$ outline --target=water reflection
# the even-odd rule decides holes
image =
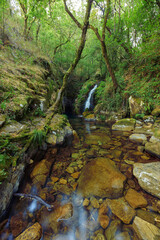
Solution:
[[[90,123],[89,122],[85,122],[86,131],[90,134],[91,134]]]

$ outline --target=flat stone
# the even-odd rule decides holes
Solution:
[[[122,119],[118,121],[114,124],[112,126],[112,130],[126,131],[130,131],[134,130],[136,122],[136,120],[132,118],[127,118],[129,119],[125,118],[127,119]]]
[[[147,200],[139,193],[133,189],[130,188],[127,192],[125,196],[126,201],[130,204],[129,205],[135,209],[138,208],[142,208],[147,206]]]
[[[153,225],[154,224],[149,223],[146,221],[136,216],[133,222],[133,228],[137,234],[140,239],[145,240],[156,240],[160,239],[160,229]]]
[[[117,232],[121,232],[121,221],[118,219],[111,221],[110,225],[109,226],[105,231],[105,236],[107,240],[113,240],[116,235]]]
[[[114,215],[116,215],[123,223],[127,224],[131,223],[132,220],[136,214],[135,210],[131,207],[129,205],[125,200],[124,198],[120,198],[118,199],[106,199],[106,202]]]
[[[87,197],[96,196],[104,198],[104,197],[115,198],[122,196],[124,185],[126,178],[123,174],[119,171],[114,162],[108,159],[99,157],[99,158],[94,159],[83,167],[80,177],[78,181],[78,190],[77,188],[78,193],[82,194],[82,196]]]
[[[145,150],[150,153],[154,155],[155,155],[160,158],[160,142],[150,143],[152,142],[147,142],[145,145]]]
[[[1,114],[0,115],[0,127],[2,127],[6,120],[6,116]]]
[[[40,240],[42,235],[42,229],[41,225],[37,222],[27,229],[16,238],[14,239],[17,240]]]
[[[146,135],[142,134],[133,134],[129,136],[129,140],[133,141],[134,142],[143,143],[147,141],[147,139]]]
[[[14,133],[18,134],[19,133],[25,129],[26,129],[26,125],[24,125],[18,122],[15,121],[13,122],[12,123],[5,126],[1,129],[0,134],[1,135],[5,135]]]
[[[160,198],[160,187],[159,189],[160,183],[160,162],[155,162],[151,163],[135,163],[133,169],[133,173],[134,175],[138,180],[139,185],[146,191],[156,197]]]

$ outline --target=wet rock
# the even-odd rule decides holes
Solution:
[[[47,161],[48,160],[44,159],[38,163],[34,168],[30,175],[31,178],[34,184],[39,185],[44,185],[45,181],[46,181],[46,177],[48,176],[50,169],[52,163]]]
[[[66,170],[69,174],[75,173],[74,172],[74,168],[69,166]]]
[[[91,197],[90,200],[91,206],[94,208],[99,208],[99,202],[95,197]]]
[[[152,142],[147,142],[145,145],[145,150],[150,153],[154,155],[155,155],[160,158],[160,142],[150,143]]]
[[[57,177],[51,177],[52,182],[54,183],[58,181],[60,179]]]
[[[127,192],[125,196],[126,201],[130,204],[129,205],[135,209],[136,208],[142,208],[147,206],[147,200],[139,193],[133,189],[130,188]]]
[[[14,121],[12,123],[5,126],[1,129],[0,134],[1,135],[5,135],[14,133],[17,134],[25,130],[26,129],[26,125],[24,125],[18,122]]]
[[[27,229],[14,240],[40,240],[42,235],[42,229],[41,225],[37,222]]]
[[[6,116],[1,114],[0,115],[0,127],[2,127],[6,120]]]
[[[106,229],[108,227],[110,220],[108,216],[107,215],[108,211],[109,211],[108,207],[106,203],[103,203],[100,207],[98,214],[98,220],[100,224],[100,226],[104,229]]]
[[[118,121],[114,124],[112,126],[112,130],[126,131],[130,131],[134,130],[136,122],[136,120],[132,118],[127,118],[129,119],[125,118],[127,119],[122,119]]]
[[[142,134],[133,134],[129,136],[129,139],[134,142],[143,143],[144,143],[148,140],[147,139],[146,135]]]
[[[114,220],[110,223],[109,227],[105,230],[105,236],[107,240],[112,240],[116,237],[117,233],[119,233],[121,230],[121,221],[119,220]]]
[[[95,240],[105,240],[105,236],[103,234],[99,233],[98,233],[96,237],[92,239]]]
[[[100,145],[108,143],[111,141],[110,137],[105,134],[94,134],[94,133],[91,135],[87,135],[85,141],[86,144],[91,145]]]
[[[136,163],[134,164],[133,173],[134,175],[138,180],[139,185],[146,191],[155,196],[159,198],[160,198],[160,188],[159,190],[160,183],[160,179],[159,175],[160,169],[160,162],[155,162],[151,163]]]
[[[25,231],[23,230],[27,227],[27,223],[28,224],[26,219],[24,219],[23,214],[24,213],[20,213],[14,216],[12,216],[10,223],[10,225],[11,231],[14,237],[18,236],[22,231]]]
[[[105,197],[116,198],[122,195],[123,191],[124,183],[126,179],[126,178],[116,167],[114,163],[108,159],[104,158],[96,158],[98,159],[93,159],[92,161],[85,165],[81,173],[80,177],[78,181],[78,193],[83,194],[81,195],[85,197],[96,196],[104,198]]]
[[[74,172],[76,173],[72,173],[71,175],[74,179],[78,179],[78,178],[80,174],[80,172]]]
[[[145,106],[143,101],[141,101],[143,100],[139,98],[135,98],[131,96],[129,98],[129,103],[130,113],[131,117],[135,116],[137,114],[141,114],[145,112],[145,108],[144,108]]]
[[[136,213],[134,209],[130,207],[128,203],[126,202],[124,198],[120,198],[118,199],[112,199],[114,200],[107,199],[106,202],[114,215],[116,215],[123,223],[128,224],[131,222],[134,217]]]
[[[147,222],[140,218],[136,216],[133,222],[133,228],[140,239],[145,240],[156,240],[160,239],[160,229],[155,226],[152,224]]]
[[[151,115],[147,116],[144,116],[143,119],[144,123],[152,123],[153,125],[154,121],[154,117]]]
[[[67,184],[67,180],[63,178],[61,178],[59,182],[61,184],[67,185],[65,184]]]
[[[118,234],[115,236],[116,237],[112,239],[115,240],[119,239],[122,240],[120,239],[125,240],[131,240],[131,238],[128,232],[122,232]]]
[[[138,217],[154,225],[155,225],[155,219],[157,215],[153,212],[144,210],[142,209],[137,209],[136,214]]]
[[[89,206],[90,202],[89,199],[85,198],[83,202],[83,206],[85,207]]]

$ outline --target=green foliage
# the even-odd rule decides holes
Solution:
[[[133,117],[136,119],[144,119],[142,118],[146,115],[143,113],[141,114],[137,114]]]
[[[46,137],[46,132],[42,130],[39,130],[35,129],[32,134],[31,139],[35,145],[37,145],[41,146],[44,141],[45,141]]]
[[[34,113],[35,116],[39,116],[44,117],[47,115],[43,112],[45,111],[42,111],[40,107],[37,107]]]

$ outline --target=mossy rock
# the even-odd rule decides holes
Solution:
[[[159,106],[155,108],[151,113],[152,115],[157,117],[160,116],[160,107]]]
[[[114,124],[112,126],[112,130],[126,131],[130,131],[134,130],[136,122],[136,120],[132,118],[125,118],[127,119],[122,119],[118,121]]]
[[[2,114],[0,114],[0,127],[2,127],[6,120],[6,116]]]

